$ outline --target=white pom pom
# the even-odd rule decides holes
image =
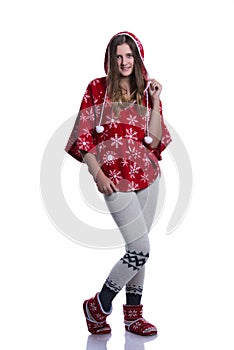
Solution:
[[[96,132],[98,133],[102,133],[104,131],[104,127],[102,125],[98,125],[97,127],[96,125]]]
[[[145,136],[144,139],[145,143],[149,144],[152,143],[153,140],[152,137],[149,136]]]

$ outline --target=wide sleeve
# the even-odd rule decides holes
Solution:
[[[93,136],[93,132],[95,125],[95,108],[93,98],[91,82],[87,88],[83,97],[78,115],[71,133],[66,146],[65,151],[77,160],[81,162],[84,161],[80,151],[84,151],[92,153],[96,156],[96,148],[94,142]]]
[[[161,154],[169,144],[172,140],[171,136],[165,123],[164,120],[161,99],[160,101],[160,116],[162,132],[161,140],[160,141],[156,148],[151,149],[149,144],[149,148],[154,154],[158,160],[162,160],[162,158]]]

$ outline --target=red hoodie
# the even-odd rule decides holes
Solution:
[[[151,184],[159,175],[160,171],[158,160],[161,160],[161,153],[171,141],[171,137],[163,119],[162,108],[160,112],[161,116],[162,136],[160,143],[156,148],[152,149],[143,141],[147,130],[147,115],[150,115],[151,102],[149,101],[148,108],[149,114],[140,112],[138,106],[135,101],[131,103],[121,104],[118,115],[113,112],[113,104],[106,93],[106,77],[91,80],[86,90],[82,100],[79,112],[65,150],[76,159],[81,162],[83,161],[80,150],[86,151],[95,155],[98,162],[105,175],[113,181],[121,192],[133,191],[145,188]],[[143,62],[144,56],[143,47],[138,38],[130,32],[122,32],[115,35],[124,34],[130,36],[136,43]],[[105,72],[108,73],[109,51],[109,43],[106,50],[104,64]],[[97,132],[96,126],[102,124],[103,132]],[[147,81],[147,72],[143,64],[143,75]],[[145,96],[142,102],[142,106],[147,106],[147,100]]]

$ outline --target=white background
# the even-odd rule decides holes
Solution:
[[[176,199],[175,190],[178,183],[167,151],[161,165],[167,180],[167,200],[164,213],[151,235],[152,251],[148,266],[144,298],[145,317],[159,326],[159,337],[151,342],[131,346],[131,338],[125,349],[181,349],[234,349],[233,326],[234,322],[233,287],[233,165],[233,64],[234,0],[172,1],[130,1],[126,2],[96,1],[12,1],[2,1],[0,6],[1,60],[0,71],[1,99],[1,179],[0,294],[0,347],[5,350],[18,348],[31,349],[105,349],[101,343],[87,346],[88,334],[82,312],[82,301],[98,292],[112,265],[122,256],[122,249],[100,250],[87,248],[68,239],[57,230],[45,212],[40,193],[40,165],[44,150],[50,138],[58,127],[77,112],[85,88],[90,80],[104,75],[103,60],[105,48],[112,35],[125,29],[136,34],[143,43],[145,51],[145,63],[151,75],[163,84],[162,98],[165,118],[177,131],[185,144],[192,163],[194,182],[192,202],[184,221],[171,236],[164,234]],[[124,349],[124,334],[121,310],[125,293],[121,293],[114,302],[114,313],[109,317],[114,331],[106,349]],[[81,165],[71,159],[65,161],[72,170]]]

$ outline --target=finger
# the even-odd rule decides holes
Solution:
[[[112,190],[113,188],[114,192],[118,192],[119,191],[115,184],[112,182],[111,181],[111,185],[110,183]]]
[[[104,193],[107,195],[109,195],[113,193],[113,190],[111,186],[112,183],[111,182],[107,184],[104,188]]]
[[[150,85],[156,87],[154,86],[158,86],[160,89],[161,85],[157,80],[153,79],[149,79]]]
[[[159,84],[155,81],[151,83],[150,86],[151,90],[156,90],[156,92],[159,88]]]
[[[106,189],[105,195],[106,194],[107,195],[111,195],[113,192],[114,191],[110,188]]]
[[[104,194],[103,188],[102,190],[101,188],[97,186],[99,192],[103,194]]]
[[[98,187],[97,185],[99,192],[101,192],[103,194],[108,194],[108,187],[100,185]]]

